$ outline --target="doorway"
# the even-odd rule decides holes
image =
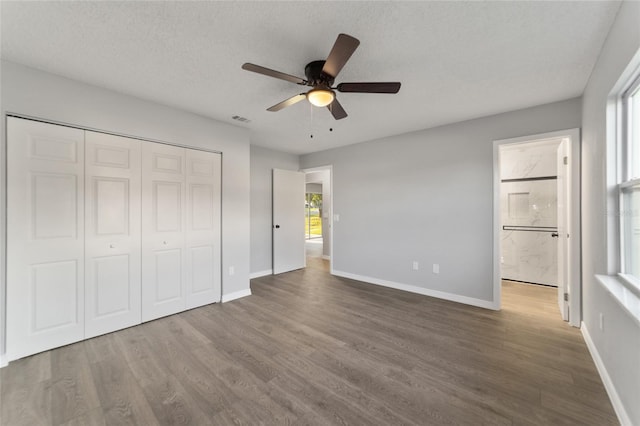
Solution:
[[[580,303],[581,293],[580,278],[579,185],[579,129],[494,141],[494,301],[501,307],[502,286],[535,286],[535,293],[545,293],[545,297],[557,300],[553,315],[559,315],[573,326],[579,326],[581,320]]]
[[[305,174],[305,186],[306,190],[305,199],[305,253],[307,260],[307,264],[326,264],[324,268],[330,268],[332,253],[332,166],[323,166],[315,168],[302,170]]]

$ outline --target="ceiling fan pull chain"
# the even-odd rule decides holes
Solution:
[[[313,109],[314,109],[312,104],[309,104],[310,114],[309,127],[309,131],[310,137],[312,140],[314,136],[313,133],[313,118],[314,120]]]

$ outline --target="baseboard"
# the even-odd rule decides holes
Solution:
[[[322,255],[322,259],[326,260],[330,260],[330,256],[328,255]]]
[[[232,301],[243,297],[249,296],[252,294],[250,288],[248,289],[238,291],[228,294],[224,294],[223,293],[221,302],[224,303]]]
[[[499,309],[498,305],[492,301],[483,300],[430,289],[379,279],[345,272],[336,270],[332,270],[332,274],[337,276],[391,288],[409,292],[465,304],[493,310],[497,310]]]
[[[631,419],[626,411],[622,402],[608,373],[604,364],[584,322],[581,322],[581,331],[586,344],[591,355],[610,399],[615,412],[621,425],[626,426],[632,426]]]
[[[250,274],[249,278],[252,279],[274,274],[272,269],[267,269],[269,270],[265,270],[256,272]]]
[[[0,355],[0,368],[6,367],[8,364],[8,358],[5,353],[4,355]]]

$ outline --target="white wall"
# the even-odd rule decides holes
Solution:
[[[247,130],[190,113],[114,92],[19,65],[2,60],[1,65],[2,109],[0,153],[0,187],[2,191],[0,214],[1,249],[0,257],[3,263],[0,272],[1,281],[0,292],[0,331],[4,333],[5,279],[5,195],[5,156],[6,144],[5,135],[6,113],[13,113],[131,136],[213,150],[222,151],[222,209],[223,220],[222,233],[223,271],[222,287],[224,295],[249,291],[250,221],[250,165],[249,134]],[[0,339],[0,354],[4,354],[4,335]],[[235,275],[229,276],[227,272],[230,266],[235,266]]]
[[[332,263],[335,273],[486,307],[493,306],[493,144],[494,140],[580,127],[581,99],[565,101],[478,119],[301,156],[302,169],[329,164],[333,164],[333,213],[341,218],[334,222]],[[440,274],[432,273],[432,264],[440,264]],[[419,271],[412,270],[412,261],[419,261]]]
[[[617,265],[615,253],[608,253],[606,242],[613,237],[617,231],[607,226],[616,222],[615,207],[607,204],[607,167],[607,134],[606,121],[607,97],[629,63],[640,47],[640,2],[623,2],[584,92],[582,116],[583,125],[582,140],[582,164],[583,284],[583,321],[615,389],[624,410],[634,426],[640,424],[640,325],[632,319],[596,280],[594,274],[616,273]],[[604,331],[599,330],[599,315],[604,314]]]
[[[299,156],[272,150],[257,146],[251,145],[250,149],[251,157],[250,163],[251,167],[251,272],[253,276],[263,275],[271,272],[272,268],[272,169],[299,170]]]

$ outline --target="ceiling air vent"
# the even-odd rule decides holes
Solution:
[[[236,115],[235,115],[231,118],[239,122],[248,123],[252,121],[248,119],[247,118]]]

